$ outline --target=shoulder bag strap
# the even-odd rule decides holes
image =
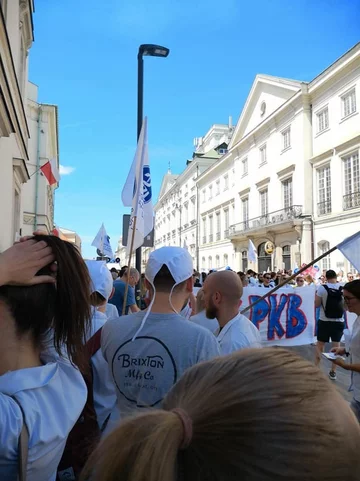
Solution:
[[[88,354],[89,360],[90,360],[93,355],[100,349],[101,345],[101,339],[102,327],[87,341],[86,346],[86,350]]]
[[[29,442],[29,434],[25,419],[25,415],[22,407],[20,403],[16,398],[12,396],[12,399],[16,402],[20,409],[22,414],[23,419],[23,423],[21,432],[18,441],[18,481],[26,481],[27,475],[28,450]]]

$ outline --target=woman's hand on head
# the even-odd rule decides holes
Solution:
[[[56,278],[48,275],[36,276],[37,272],[46,266],[53,263],[55,259],[51,249],[44,241],[36,241],[30,238],[14,245],[10,248],[0,254],[0,285],[34,285],[44,283],[54,283]]]

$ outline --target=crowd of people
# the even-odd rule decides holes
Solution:
[[[359,279],[338,285],[336,272],[326,271],[326,283],[317,289],[315,300],[321,310],[318,333],[319,353],[328,339],[334,341],[335,364],[351,371],[354,397],[351,408],[316,366],[287,350],[262,347],[259,331],[251,321],[239,312],[244,286],[259,284],[270,288],[290,273],[256,275],[249,271],[245,274],[226,270],[204,276],[194,271],[190,254],[181,247],[164,247],[151,252],[143,277],[136,269],[125,266],[120,272],[110,272],[102,261],[84,261],[75,247],[59,238],[37,234],[33,237],[24,239],[0,255],[0,416],[0,479],[36,481],[164,481],[189,480],[206,481],[259,480],[357,481],[360,477],[360,285]],[[352,334],[343,347],[336,340],[340,332],[339,305],[344,300],[348,310],[357,315]],[[138,308],[133,287],[141,280],[143,305]],[[336,446],[337,456],[329,456]]]

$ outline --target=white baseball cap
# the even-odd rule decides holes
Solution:
[[[167,246],[155,250],[150,254],[145,271],[145,277],[151,284],[153,288],[153,297],[142,320],[141,325],[133,337],[132,341],[134,341],[142,329],[150,312],[156,296],[156,289],[154,285],[154,279],[164,264],[167,266],[175,282],[171,289],[169,296],[169,302],[174,312],[177,312],[171,302],[171,298],[174,288],[179,284],[193,277],[193,265],[192,258],[187,250],[181,247]]]
[[[112,292],[113,286],[113,279],[111,274],[104,261],[86,260],[85,262],[88,268],[92,283],[91,292],[97,292],[101,295],[107,300],[108,300]]]

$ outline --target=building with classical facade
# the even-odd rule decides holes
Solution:
[[[193,259],[194,265],[200,267],[199,254],[199,213],[200,205],[198,201],[199,197],[197,180],[226,152],[233,130],[230,120],[229,125],[215,124],[204,137],[194,139],[195,151],[191,159],[186,161],[186,167],[180,175],[175,175],[169,170],[163,179],[158,200],[154,207],[155,215],[155,248],[170,245],[179,245],[188,249]]]
[[[224,136],[232,137],[225,147],[213,143],[209,154],[203,142],[197,142],[197,149],[183,172],[177,176],[168,172],[164,177],[156,208],[155,247],[166,245],[187,245],[193,257],[194,263],[200,270],[229,266],[236,270],[245,270],[250,267],[258,271],[292,268],[316,257],[359,229],[360,213],[360,179],[359,160],[360,138],[359,101],[360,81],[360,44],[357,44],[309,83],[265,75],[257,75],[235,129],[231,136],[224,125]],[[321,262],[321,267],[348,270],[353,269],[340,253],[336,251]],[[258,250],[257,264],[249,264],[247,251],[250,238]],[[273,245],[273,253],[267,253],[265,246],[268,241]]]
[[[31,235],[34,230],[40,230],[49,233],[53,230],[54,224],[54,201],[55,189],[59,186],[57,184],[51,187],[39,168],[51,159],[56,159],[59,168],[58,122],[58,109],[56,105],[42,104],[38,102],[38,87],[29,81],[28,86],[27,117],[30,132],[29,149],[29,160],[27,165],[30,178],[24,185],[22,191],[23,221],[22,235]]]

